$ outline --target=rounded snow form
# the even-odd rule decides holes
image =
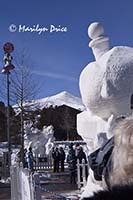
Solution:
[[[92,39],[89,44],[89,47],[93,49],[92,50],[96,60],[97,60],[105,53],[109,50],[109,38],[105,36],[104,31],[104,29],[102,25],[98,22],[95,22],[91,24],[88,28],[88,36]]]
[[[91,24],[88,28],[88,36],[92,39],[94,39],[100,36],[104,35],[104,29],[102,25],[98,22],[95,22]]]
[[[79,83],[82,100],[88,111],[89,111],[94,115],[101,117],[103,119],[107,120],[111,115],[116,116],[129,114],[132,112],[131,105],[131,97],[133,93],[133,89],[132,85],[133,81],[133,47],[120,46],[114,47],[111,49],[109,49],[109,39],[104,34],[104,30],[101,24],[97,22],[90,24],[88,29],[89,35],[92,39],[89,44],[89,47],[91,47],[95,57],[95,61],[90,63],[85,67],[81,73],[80,77],[80,81]]]

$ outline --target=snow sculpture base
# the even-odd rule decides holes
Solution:
[[[104,183],[97,181],[94,179],[92,170],[90,168],[89,172],[90,174],[87,181],[87,186],[86,184],[85,188],[82,188],[82,193],[80,197],[80,200],[82,200],[84,198],[93,196],[94,192],[98,191],[103,190],[104,186]]]
[[[89,151],[89,153],[93,152],[95,150],[105,142],[103,139],[99,145],[99,141],[98,136],[100,133],[106,133],[108,138],[110,138],[111,137],[110,132],[110,128],[112,128],[115,123],[115,119],[114,119],[113,115],[107,120],[109,121],[105,121],[101,118],[97,116],[93,115],[88,111],[87,110],[77,115],[77,127],[78,133],[83,139],[87,144]],[[103,189],[103,183],[95,180],[93,176],[93,173],[91,169],[89,171],[89,176],[87,182],[87,184],[85,188],[83,188],[83,193],[82,191],[81,199],[84,197],[92,196],[94,192],[98,191]]]
[[[97,138],[98,134],[103,133],[107,133],[107,137],[110,138],[111,135],[109,133],[110,126],[112,126],[112,122],[114,121],[112,116],[107,120],[109,121],[105,121],[101,118],[97,116],[93,115],[88,111],[87,110],[77,115],[77,129],[78,133],[83,139],[87,144],[88,147],[90,151],[91,152],[97,148],[98,146],[98,140]]]

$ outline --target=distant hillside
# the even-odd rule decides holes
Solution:
[[[54,135],[57,141],[58,140],[74,140],[81,139],[81,137],[77,134],[76,125],[77,114],[84,110],[84,107],[82,103],[80,98],[74,96],[69,93],[65,91],[53,96],[40,99],[27,102],[24,105],[24,120],[27,121],[31,121],[32,123],[32,127],[36,128],[40,130],[45,126],[53,125],[54,129]],[[11,107],[10,114],[11,138],[12,142],[12,143],[16,143],[20,142],[21,127],[20,126],[20,111],[18,107],[17,106],[13,106],[13,110]],[[7,137],[6,128],[6,109],[3,103],[1,103],[0,109],[0,141],[6,141]],[[15,110],[16,114],[15,116],[14,110]]]
[[[68,106],[76,109],[82,111],[84,110],[84,106],[80,98],[78,97],[76,97],[69,93],[65,91],[62,92],[53,96],[48,97],[36,100],[28,101],[24,104],[25,108],[26,106],[28,110],[35,110],[40,109],[42,110],[44,108],[49,108],[51,105],[52,107],[66,105]],[[16,108],[19,106],[15,105],[14,108],[15,110],[19,112],[19,109]]]
[[[80,98],[74,96],[69,93],[64,91],[56,95],[49,97],[48,97],[41,99],[28,102],[25,103],[25,109],[27,114],[25,116],[25,120],[28,120],[30,115],[30,119],[33,123],[33,128],[43,129],[43,126],[47,126],[52,125],[54,128],[54,135],[57,141],[58,140],[74,140],[81,139],[81,137],[77,134],[76,123],[77,118],[77,114],[84,110],[84,107],[82,103]],[[17,112],[19,111],[17,108]]]

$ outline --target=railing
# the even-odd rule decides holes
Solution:
[[[54,166],[53,161],[53,159],[51,155],[48,155],[47,157],[35,155],[34,157],[34,161],[35,161],[33,165],[34,171],[42,171],[53,170]],[[65,170],[67,167],[68,169],[68,164],[65,160],[64,165]]]
[[[78,158],[77,160],[77,182],[78,188],[79,190],[82,186],[85,187],[87,182],[87,178],[89,173],[89,166],[88,161],[86,164],[84,159],[83,158],[81,164]]]
[[[42,198],[41,194],[42,192],[46,192],[50,193],[54,196],[64,200],[67,199],[67,198],[60,194],[55,193],[51,191],[46,190],[46,188],[41,187],[39,174],[35,172],[36,173],[33,173],[27,169],[24,169],[21,164],[20,167],[18,164],[11,166],[10,170],[11,180],[11,200],[41,200]],[[77,184],[79,189],[83,186],[84,188],[86,184],[89,167],[88,163],[85,163],[84,159],[83,159],[81,164],[78,159],[77,162]]]
[[[51,155],[49,155],[46,157],[38,155],[35,155],[34,160],[34,170],[36,171],[40,170],[44,170],[53,169],[53,160]]]
[[[42,194],[40,193],[48,193],[55,199],[67,200],[71,200],[71,199],[66,197],[62,194],[56,193],[52,191],[48,190],[45,188],[41,186],[40,182],[40,178],[38,173],[33,173],[33,174],[27,169],[25,169],[21,166],[17,165],[13,165],[10,170],[11,178],[11,200],[42,200]]]
[[[38,186],[40,182],[39,177],[39,175],[35,173],[33,176],[32,174],[28,169],[24,169],[23,167],[16,164],[12,166],[11,166],[10,170],[11,182],[11,200],[41,200],[41,192]]]
[[[89,173],[89,166],[88,161],[86,164],[84,159],[82,159],[82,163],[79,162],[79,159],[77,159],[77,183],[79,190],[83,185],[83,187],[85,186],[87,181],[87,177]],[[44,157],[36,155],[34,158],[35,159],[34,166],[34,170],[37,171],[42,171],[49,170],[53,169],[53,160],[51,155],[47,156],[49,157]],[[65,164],[65,168],[68,168],[68,165],[65,161],[64,166]]]

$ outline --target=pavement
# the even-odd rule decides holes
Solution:
[[[9,183],[1,183],[0,181],[0,200],[11,200],[11,196],[10,185]]]
[[[51,172],[47,172],[40,174],[41,183],[42,191],[42,200],[57,200],[55,199],[62,200],[66,199],[73,200],[79,200],[80,191],[78,190],[77,185],[78,184],[71,184],[70,181],[70,176],[68,171],[64,172],[55,173]]]
[[[47,171],[45,172],[40,172],[40,180],[42,191],[41,189],[42,200],[66,200],[64,199],[73,200],[79,200],[80,192],[78,189],[76,184],[71,184],[70,182],[70,178],[69,173],[68,171],[56,173],[55,173]],[[0,200],[11,200],[11,190],[10,185],[11,184],[7,183],[0,182]]]

